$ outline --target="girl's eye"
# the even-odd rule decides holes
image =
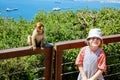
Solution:
[[[90,39],[94,40],[96,40],[94,39],[99,40],[99,38],[95,37],[94,37]]]

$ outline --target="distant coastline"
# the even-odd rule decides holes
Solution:
[[[102,2],[115,3],[120,3],[120,0],[82,0],[85,1],[97,1]]]

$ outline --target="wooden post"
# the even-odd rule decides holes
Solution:
[[[63,52],[63,50],[58,50],[58,47],[55,54],[56,55],[55,58],[55,80],[62,80],[62,63],[63,59],[62,61],[63,56],[62,58]]]
[[[53,48],[51,48],[47,49],[44,53],[44,64],[45,68],[44,73],[45,80],[52,80],[52,72],[53,58]]]

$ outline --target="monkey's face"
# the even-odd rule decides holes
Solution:
[[[44,25],[40,22],[39,22],[35,25],[35,29],[36,28],[38,33],[41,34],[45,33],[44,32]]]

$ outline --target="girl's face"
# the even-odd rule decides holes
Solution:
[[[89,46],[93,48],[94,49],[98,49],[101,44],[101,40],[100,39],[96,37],[93,37],[89,39]]]

